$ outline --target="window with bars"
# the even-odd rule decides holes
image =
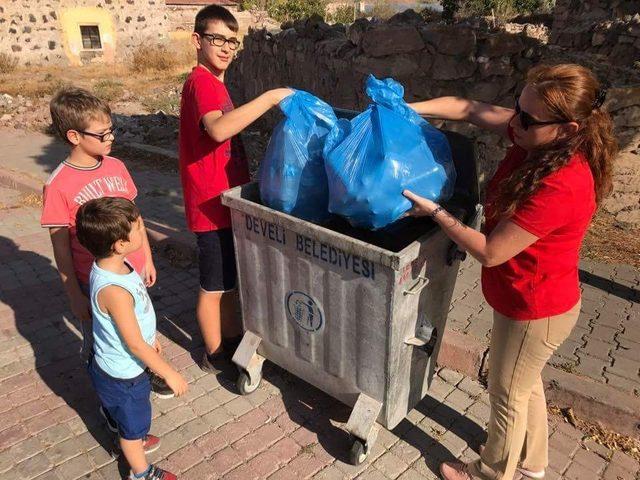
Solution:
[[[84,25],[80,26],[83,48],[86,49],[100,49],[102,48],[99,29],[97,25]]]

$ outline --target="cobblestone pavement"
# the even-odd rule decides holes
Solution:
[[[582,307],[578,323],[567,340],[556,352],[550,361],[552,365],[572,373],[593,379],[629,394],[640,396],[640,272],[627,265],[610,265],[584,260],[580,263],[580,273],[582,293]],[[480,265],[474,261],[466,261],[461,267],[446,327],[469,335],[488,346],[492,319],[492,310],[483,298],[480,283]]]
[[[231,379],[204,374],[193,361],[202,351],[193,312],[197,276],[194,268],[173,268],[164,258],[156,257],[159,282],[150,292],[159,317],[159,332],[165,355],[190,382],[190,391],[183,399],[153,400],[154,419],[151,432],[162,437],[162,446],[150,459],[180,474],[181,479],[344,479],[435,479],[439,462],[456,457],[467,460],[476,458],[489,414],[487,395],[481,385],[451,370],[441,370],[434,381],[430,393],[393,432],[382,429],[368,462],[356,468],[345,463],[349,440],[343,428],[350,410],[325,394],[272,365],[266,364],[262,387],[248,397],[237,396]],[[80,343],[77,323],[71,318],[53,262],[48,234],[38,227],[39,209],[22,205],[15,192],[0,187],[0,361],[0,479],[72,480],[80,477],[93,480],[119,479],[125,471],[122,462],[112,458],[113,439],[103,425],[96,411],[96,401],[77,353]],[[557,417],[550,417],[550,466],[546,479],[572,479],[640,480],[640,465],[630,457],[583,440],[580,432]],[[458,310],[475,290],[473,281],[468,283],[466,293],[453,308]],[[459,322],[463,330],[471,325]],[[626,330],[620,329],[618,342]],[[469,318],[476,312],[470,307]]]
[[[631,395],[640,396],[640,271],[626,265],[610,265],[584,260],[581,264],[581,274],[583,294],[582,314],[571,336],[552,358],[551,364],[566,371],[590,378]],[[177,174],[169,174],[146,167],[141,169],[137,163],[130,170],[139,189],[138,203],[146,220],[178,232],[186,230],[180,184]],[[480,268],[477,262],[468,260],[462,264],[451,307],[448,328],[462,332],[485,344],[487,349],[492,319],[492,311],[484,300],[479,282]],[[32,132],[27,133],[0,129],[0,142],[7,146],[1,167],[26,173],[30,176],[44,181],[66,153],[64,147],[50,137]]]

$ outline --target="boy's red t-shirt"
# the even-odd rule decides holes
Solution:
[[[576,153],[564,167],[544,178],[539,189],[515,211],[510,220],[540,239],[508,261],[498,266],[482,268],[482,288],[486,300],[497,312],[517,320],[530,320],[544,318],[564,313],[576,305],[580,298],[578,267],[580,246],[596,209],[594,182],[589,165],[582,153]],[[494,210],[493,203],[499,186],[526,157],[527,151],[514,144],[509,150],[488,185],[485,205],[486,221],[484,232],[488,236],[498,224],[499,219],[492,219],[491,214]]]
[[[203,128],[201,121],[203,116],[212,111],[222,111],[224,115],[234,108],[225,85],[204,67],[198,66],[192,70],[183,87],[181,102],[179,144],[180,170],[187,223],[189,230],[196,232],[204,232],[230,227],[231,223],[229,210],[221,204],[220,193],[228,189],[249,182],[249,175],[246,157],[240,144],[230,140],[219,143],[214,141]]]
[[[76,232],[76,214],[81,205],[92,199],[107,197],[122,197],[133,201],[137,195],[137,189],[126,167],[120,160],[105,155],[97,166],[88,168],[81,168],[64,161],[52,172],[44,187],[43,194],[43,209],[41,217],[41,226],[46,228],[59,227],[65,227],[69,228],[71,251],[75,273],[78,281],[85,284],[89,284],[89,274],[94,258],[92,254],[82,246],[78,240]],[[146,258],[143,247],[126,258],[138,273],[142,275]]]

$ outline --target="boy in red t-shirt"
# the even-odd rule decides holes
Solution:
[[[69,87],[59,91],[52,100],[50,106],[52,121],[55,131],[70,147],[69,156],[54,170],[44,186],[41,226],[49,229],[57,268],[69,300],[72,312],[79,319],[83,337],[82,354],[86,361],[92,352],[92,336],[90,306],[88,298],[89,290],[89,274],[94,258],[79,242],[76,233],[76,213],[80,206],[91,199],[105,197],[122,197],[132,200],[137,196],[137,189],[127,169],[120,160],[108,156],[114,139],[111,111],[108,105],[84,89]],[[126,258],[144,280],[147,288],[156,283],[156,273],[146,232],[143,230],[143,246]],[[153,377],[152,382],[156,394],[164,399],[174,395],[160,378]]]
[[[235,110],[224,83],[224,76],[240,44],[237,35],[239,28],[236,18],[223,7],[211,5],[200,10],[196,17],[192,41],[197,51],[197,65],[186,80],[182,92],[179,141],[180,147],[180,169],[188,228],[196,234],[199,253],[200,287],[196,312],[206,349],[201,365],[202,370],[218,373],[235,349],[241,334],[241,327],[235,316],[236,265],[229,210],[221,204],[220,193],[227,189],[249,181],[248,166],[241,148],[232,147],[232,138],[270,109],[293,92],[288,88],[276,89],[267,92]]]

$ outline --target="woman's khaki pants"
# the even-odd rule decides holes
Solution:
[[[480,460],[472,466],[471,472],[480,478],[488,480],[512,480],[520,460],[523,468],[533,471],[542,471],[548,466],[548,437],[547,410],[541,373],[546,363],[553,353],[569,335],[576,323],[580,312],[580,301],[572,309],[561,315],[529,321],[517,321],[495,312],[491,338],[488,381],[491,409],[488,427],[488,438]]]

